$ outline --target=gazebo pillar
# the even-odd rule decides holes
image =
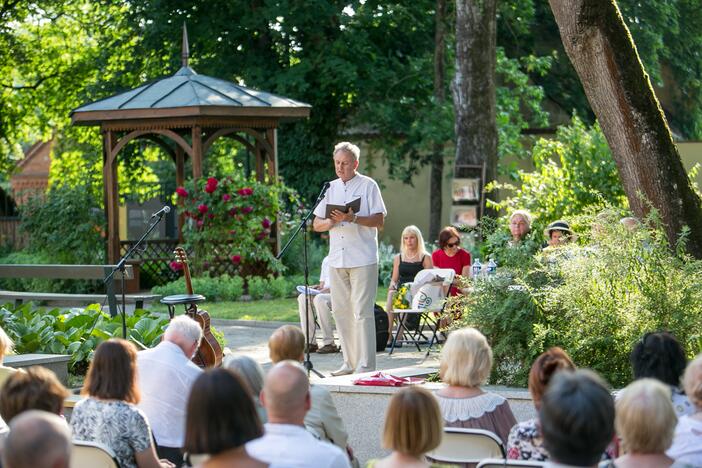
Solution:
[[[176,145],[175,153],[176,171],[176,185],[181,188],[185,183],[185,161],[183,149],[178,145]],[[185,242],[182,233],[185,220],[185,215],[181,212],[178,217],[178,241],[181,243]],[[184,205],[184,200],[180,197],[178,197],[178,204],[181,209]]]
[[[120,257],[119,222],[118,199],[117,168],[115,163],[114,150],[115,144],[113,131],[109,130],[103,130],[103,154],[104,162],[103,169],[104,191],[104,199],[107,221],[107,260],[109,264],[115,264]]]
[[[202,177],[203,146],[202,141],[202,128],[198,125],[192,127],[192,140],[191,144],[193,153],[192,163],[192,167],[193,177],[196,180]]]

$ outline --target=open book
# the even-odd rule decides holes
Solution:
[[[336,210],[340,211],[344,213],[348,213],[350,208],[357,214],[360,210],[361,199],[360,197],[344,205],[338,205],[328,204],[326,205],[325,218],[330,219],[332,211]]]
[[[312,296],[316,295],[321,294],[321,291],[317,289],[309,287],[307,290],[308,291],[308,295]],[[298,285],[296,288],[298,293],[301,294],[305,294],[305,289],[306,289],[304,285]]]

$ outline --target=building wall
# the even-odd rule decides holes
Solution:
[[[429,184],[430,170],[428,166],[421,169],[412,179],[413,186],[407,185],[401,182],[390,179],[387,163],[379,152],[368,152],[366,147],[362,147],[362,153],[359,168],[360,172],[372,177],[379,183],[388,213],[384,228],[379,237],[383,242],[392,244],[398,249],[402,229],[409,224],[416,224],[425,236],[427,243],[434,239],[426,239],[429,228]],[[677,144],[684,166],[688,171],[697,163],[702,164],[702,141],[700,142],[681,142]],[[451,187],[453,164],[452,160],[446,163],[444,170],[444,181],[442,199],[442,219],[445,224],[449,224],[451,204]],[[518,161],[519,168],[527,171],[534,168],[529,161]],[[702,190],[702,167],[695,180]]]

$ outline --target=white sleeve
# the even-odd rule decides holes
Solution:
[[[329,198],[329,192],[331,188],[331,186],[326,192],[323,198],[320,202],[315,209],[313,213],[316,217],[323,219],[327,218],[326,217],[326,206],[328,202]]]
[[[379,188],[376,182],[371,179],[372,183],[369,188],[368,199],[368,213],[371,215],[381,213],[385,216],[387,215],[387,211]]]

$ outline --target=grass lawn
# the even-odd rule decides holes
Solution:
[[[276,321],[291,322],[298,322],[299,318],[297,310],[297,297],[292,298],[252,301],[244,302],[240,301],[230,302],[207,302],[202,305],[201,309],[207,310],[212,318],[248,320]],[[379,287],[376,302],[384,308],[387,295],[387,287]]]

